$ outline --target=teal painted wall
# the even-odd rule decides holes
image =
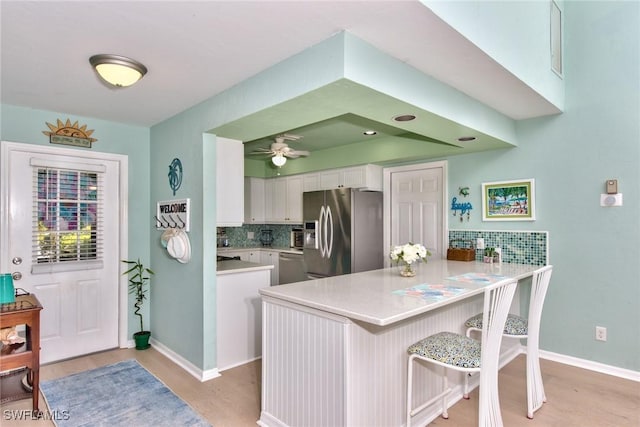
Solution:
[[[336,79],[342,71],[342,56],[334,54],[341,49],[341,37],[334,37],[295,56],[198,105],[151,128],[151,171],[150,194],[152,207],[159,200],[168,200],[174,198],[169,189],[167,178],[168,166],[174,157],[181,158],[184,170],[183,183],[175,198],[191,197],[191,232],[192,258],[188,264],[179,264],[168,256],[159,243],[160,232],[152,232],[150,255],[156,274],[155,292],[151,312],[151,323],[157,339],[197,367],[206,370],[216,368],[216,301],[215,297],[216,217],[216,167],[215,135],[207,134],[217,127],[315,89]]]
[[[127,155],[129,160],[129,193],[128,197],[129,215],[129,235],[128,250],[130,259],[140,258],[145,265],[149,265],[149,246],[151,215],[149,208],[149,129],[91,118],[3,104],[0,108],[0,136],[3,141],[8,141],[40,145],[50,145],[47,137],[41,132],[49,130],[46,123],[56,124],[58,119],[64,121],[68,118],[73,123],[77,120],[80,126],[87,124],[87,129],[94,129],[93,137],[98,139],[90,150]],[[129,335],[137,331],[139,323],[133,315],[133,301],[129,297]],[[143,310],[145,325],[149,325],[149,312],[151,303],[146,303]],[[155,279],[152,279],[150,297],[152,302],[154,291]],[[78,150],[88,150],[79,147]]]
[[[635,216],[639,184],[638,173],[629,163],[638,161],[637,122],[628,118],[638,116],[637,95],[638,53],[636,21],[638,4],[596,2],[565,4],[565,64],[567,111],[562,115],[516,123],[514,132],[519,144],[518,148],[449,158],[450,189],[470,185],[475,206],[480,207],[480,184],[487,181],[526,178],[536,178],[538,219],[534,222],[482,223],[478,211],[464,227],[491,230],[548,230],[550,234],[550,261],[555,264],[554,283],[545,310],[541,345],[543,349],[638,371],[640,367],[633,356],[640,353],[640,342],[623,335],[624,324],[638,324],[637,304],[639,291],[626,283],[637,283],[637,267],[623,260],[637,259],[638,251],[629,241],[621,243],[621,234],[638,241],[638,221]],[[151,256],[155,266],[164,272],[161,287],[166,294],[154,300],[152,316],[153,327],[166,333],[159,339],[203,369],[215,368],[215,278],[202,276],[203,267],[213,260],[215,250],[211,247],[215,234],[204,234],[205,224],[213,221],[214,212],[195,212],[207,204],[214,206],[213,193],[204,191],[204,184],[213,185],[215,178],[207,172],[216,158],[203,146],[201,133],[327,84],[347,70],[353,79],[365,79],[366,50],[356,51],[348,36],[345,49],[356,59],[344,58],[345,71],[333,51],[339,48],[339,36],[300,54],[206,102],[152,128],[152,163],[158,171],[152,171],[151,200],[167,197],[165,168],[175,153],[206,163],[201,167],[206,178],[188,191],[195,196],[201,191],[203,201],[194,203],[194,235],[194,258],[202,258],[172,274],[176,262],[152,246]],[[607,178],[617,178],[625,195],[625,208],[599,208],[599,195]],[[194,335],[169,324],[168,313],[175,310],[181,314],[182,325],[194,325]],[[610,328],[607,344],[593,340],[595,324]],[[370,81],[379,91],[402,90],[398,82]],[[596,92],[592,86],[594,67],[603,83]],[[172,283],[192,287],[187,295],[172,288]],[[597,270],[602,265],[615,265],[617,269]],[[205,297],[192,302],[189,297],[199,294]],[[199,166],[194,166],[193,177],[199,177]],[[584,249],[595,245],[594,254]],[[313,69],[322,62],[322,71]],[[352,162],[359,163],[355,152]],[[176,309],[178,299],[184,304]],[[601,101],[618,99],[610,104]],[[257,97],[248,96],[255,90]]]
[[[564,4],[566,109],[562,115],[518,122],[512,131],[520,144],[517,148],[448,158],[450,197],[458,186],[470,186],[476,210],[470,222],[451,224],[452,228],[499,230],[549,230],[550,260],[556,267],[543,317],[541,347],[545,350],[639,371],[640,336],[628,333],[630,326],[640,325],[638,275],[640,224],[637,214],[640,193],[639,64],[639,2],[569,2]],[[345,66],[343,36],[339,35],[283,62],[229,90],[149,129],[72,116],[96,131],[96,150],[129,154],[130,255],[148,259],[155,272],[151,296],[151,328],[158,340],[198,367],[206,370],[216,367],[215,352],[215,136],[206,133],[212,129],[326,85],[344,76]],[[177,156],[184,164],[184,181],[175,198],[192,198],[192,261],[184,266],[169,258],[161,246],[151,218],[157,201],[173,198],[167,181],[168,164]],[[534,222],[484,223],[480,220],[480,184],[489,180],[536,178],[538,219]],[[19,142],[46,144],[45,123],[67,116],[20,107],[2,106],[1,139]],[[599,208],[599,196],[607,178],[617,178],[626,204],[621,208]],[[354,79],[365,79],[366,53],[354,51],[350,44],[355,59],[346,65]],[[609,328],[606,344],[593,340],[595,324]],[[397,82],[372,81],[381,91],[404,90]],[[358,153],[352,153],[352,163],[358,163]],[[495,30],[502,40],[507,35]]]
[[[518,122],[517,129],[520,146],[510,150],[449,158],[449,180],[450,198],[457,195],[458,186],[469,186],[475,210],[469,223],[451,223],[452,228],[499,230],[549,230],[550,263],[554,265],[554,272],[543,314],[540,345],[542,349],[640,372],[640,335],[635,330],[640,323],[639,257],[640,222],[638,218],[640,190],[640,61],[640,2],[566,2],[565,7],[565,43],[566,109],[562,115]],[[499,222],[483,223],[480,218],[480,184],[487,181],[536,178],[537,218],[535,222]],[[608,178],[618,179],[619,190],[624,196],[624,206],[615,208],[599,207],[599,197]],[[608,342],[599,342],[594,339],[596,325],[608,327]]]
[[[550,1],[457,1],[423,0],[423,3],[448,24],[457,30],[496,61],[562,111],[565,104],[564,82],[551,69],[550,44]],[[563,0],[555,0],[561,11],[564,7]]]

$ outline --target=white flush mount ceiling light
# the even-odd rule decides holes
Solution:
[[[272,157],[272,161],[274,165],[278,167],[282,167],[286,162],[287,160],[283,155],[282,153],[279,153]]]
[[[124,87],[131,86],[143,77],[147,72],[147,68],[139,62],[123,56],[108,54],[101,54],[93,56],[89,59],[90,63],[100,77],[109,84],[116,87]]]

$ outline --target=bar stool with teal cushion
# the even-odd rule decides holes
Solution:
[[[481,341],[456,333],[442,332],[430,336],[409,346],[407,350],[409,355],[407,384],[407,427],[411,426],[411,418],[424,409],[441,399],[443,418],[448,418],[448,396],[452,389],[448,387],[447,369],[469,373],[480,372],[479,426],[502,426],[502,421],[498,393],[498,370],[499,354],[504,326],[518,280],[507,279],[485,287],[484,293],[484,309],[483,324],[490,326],[483,329]],[[416,359],[443,367],[442,383],[444,391],[416,408],[412,408],[413,376],[414,363]]]
[[[508,315],[503,333],[507,337],[519,339],[527,339],[527,347],[526,352],[527,356],[527,417],[532,419],[535,411],[539,409],[546,400],[539,361],[539,330],[542,311],[553,268],[552,266],[546,266],[536,270],[533,274],[528,317],[527,319],[513,314]],[[467,330],[466,334],[468,338],[473,331],[483,331],[483,312],[468,319],[465,323]],[[465,376],[465,398],[468,398],[468,376]]]

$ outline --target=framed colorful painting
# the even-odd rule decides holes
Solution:
[[[482,183],[482,201],[483,221],[531,221],[535,220],[535,192],[534,179],[528,179],[524,180],[519,180],[496,182]]]

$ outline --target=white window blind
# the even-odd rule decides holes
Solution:
[[[101,167],[88,167],[83,170],[69,169],[46,165],[46,161],[32,162],[33,170],[33,187],[32,274],[103,268],[104,220],[103,174]]]

